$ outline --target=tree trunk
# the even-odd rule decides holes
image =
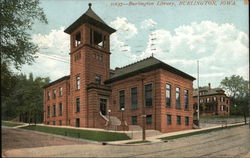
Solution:
[[[29,120],[29,126],[31,122],[31,115],[30,117],[31,113],[29,109],[28,120],[29,118],[28,122]]]
[[[34,122],[36,126],[36,110],[34,113]]]
[[[243,116],[244,114],[244,120],[245,124],[247,124],[246,113],[244,111]]]

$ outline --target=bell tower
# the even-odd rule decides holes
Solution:
[[[110,35],[116,31],[116,30],[107,25],[92,9],[91,3],[89,3],[89,7],[87,11],[72,24],[67,28],[66,28],[64,32],[70,35],[70,88],[69,107],[68,111],[69,115],[69,124],[72,126],[89,127],[89,113],[88,96],[88,92],[87,90],[90,84],[98,85],[102,86],[104,81],[109,78],[110,64]]]

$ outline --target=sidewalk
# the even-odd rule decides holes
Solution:
[[[218,125],[216,126],[204,128],[198,129],[194,129],[181,131],[166,133],[160,135],[148,137],[146,135],[146,140],[149,141],[150,141],[150,143],[154,143],[161,142],[161,139],[158,138],[160,138],[172,136],[176,136],[177,135],[191,133],[195,132],[208,130],[210,129],[214,129],[222,127],[227,127],[244,124],[245,123],[237,123],[233,124],[227,124],[227,126]],[[108,142],[108,144],[116,145],[121,144],[125,144],[129,143],[138,141],[142,141],[142,139],[133,139],[129,140],[117,141],[112,142]],[[138,144],[135,145],[141,145],[142,143]],[[144,144],[148,144],[149,143],[144,143]]]
[[[181,131],[167,133],[159,134],[152,136],[147,136],[147,134],[146,135],[146,140],[152,143],[162,142],[162,140],[158,138],[168,137],[171,136],[175,136],[183,134],[192,133],[200,131],[202,131],[219,128],[222,127],[227,127],[244,124],[245,123],[236,123],[234,124],[220,125],[198,129],[185,130]],[[127,135],[131,134],[131,131],[116,131],[100,129],[92,128],[70,127],[72,126],[56,126],[50,125],[38,124],[36,125],[43,126],[52,127],[65,128],[83,130],[91,130],[96,131],[111,132],[122,133],[126,133]],[[113,141],[107,142],[105,143],[112,145],[132,145],[130,144],[126,144],[128,143],[140,141],[142,141],[142,139],[137,137],[138,138],[127,140],[117,141]],[[25,124],[23,125],[22,125],[14,127],[14,128],[18,128],[27,126],[30,124]],[[139,144],[132,144],[135,145],[142,145],[143,143],[137,143]],[[134,131],[134,133],[139,133],[142,131]],[[143,144],[148,144],[150,143],[145,143]],[[146,132],[147,133],[147,129]]]

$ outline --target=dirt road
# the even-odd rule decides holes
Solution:
[[[47,135],[45,134],[39,134],[32,132],[34,131],[29,131],[5,127],[2,127],[2,148],[3,152],[4,152],[11,149],[30,148],[38,147],[51,146],[67,145],[80,144],[85,144],[84,142],[80,141],[76,141],[65,139]]]
[[[197,135],[178,139],[167,142],[156,143],[148,145],[130,146],[100,145],[96,144],[74,145],[54,146],[34,148],[30,149],[16,149],[7,151],[6,155],[11,157],[18,156],[26,157],[31,156],[36,157],[169,157],[167,158],[176,157],[238,157],[245,157],[250,150],[250,130],[248,126],[242,126],[229,129],[226,129],[206,134]]]

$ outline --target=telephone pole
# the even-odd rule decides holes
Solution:
[[[197,93],[198,91],[197,100],[197,115],[198,127],[200,127],[200,121],[199,123],[200,119],[199,116],[200,118],[199,114],[200,116],[200,112],[199,108],[200,104],[199,95],[200,95],[199,90],[199,59],[197,62]]]

